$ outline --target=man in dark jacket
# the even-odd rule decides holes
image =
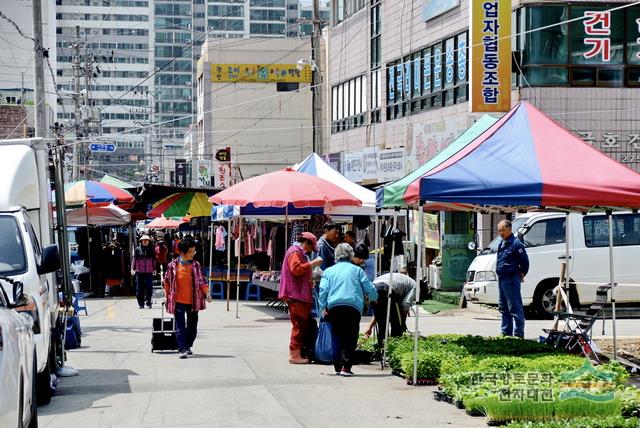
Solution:
[[[332,266],[335,265],[335,246],[338,241],[340,231],[340,227],[335,223],[329,222],[324,225],[324,235],[317,240],[318,255],[323,261],[320,267],[323,271]]]
[[[499,284],[499,311],[502,315],[501,331],[503,335],[524,338],[525,319],[521,295],[521,284],[529,269],[529,262],[525,247],[520,240],[513,235],[511,221],[503,220],[498,225],[498,232],[503,241],[498,246],[497,261],[497,272]]]

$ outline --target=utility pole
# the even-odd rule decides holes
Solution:
[[[322,81],[322,77],[319,69],[320,59],[321,20],[320,17],[319,0],[312,0],[312,18],[313,22],[312,47],[312,103],[313,107],[312,112],[313,141],[312,146],[312,152],[322,151],[323,134],[322,111],[322,91],[320,86]]]
[[[74,104],[74,120],[76,139],[75,143],[73,146],[73,170],[72,179],[74,182],[78,180],[79,172],[79,165],[80,161],[79,157],[81,132],[81,123],[80,94],[80,71],[81,67],[80,60],[80,27],[76,25],[75,32],[75,38],[73,46],[74,53],[72,69],[73,70],[74,90],[73,96]]]
[[[41,0],[33,0],[32,6],[33,10],[33,31],[35,42],[34,72],[35,86],[34,93],[35,115],[35,136],[45,138],[46,134],[45,94],[44,85],[44,54],[42,30],[42,11]]]

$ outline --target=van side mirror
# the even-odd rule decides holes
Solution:
[[[29,302],[29,297],[23,293],[23,289],[24,289],[22,281],[13,281],[13,299],[14,303],[10,306],[15,307],[26,306]]]
[[[54,244],[48,245],[43,248],[43,252],[41,262],[37,269],[39,275],[50,273],[57,271],[60,267],[60,258],[59,253],[58,246]]]

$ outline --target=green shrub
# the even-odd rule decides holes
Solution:
[[[626,418],[619,416],[609,416],[611,417],[597,418],[581,418],[544,422],[511,422],[505,426],[507,428],[636,428],[640,422],[637,418]]]
[[[436,380],[440,375],[440,366],[443,356],[441,350],[419,350],[417,362],[417,379],[429,379]],[[413,353],[403,355],[401,362],[401,368],[407,378],[412,379],[413,377],[414,361]]]
[[[616,397],[620,399],[622,406],[622,416],[631,417],[640,417],[640,390],[634,387],[628,387],[616,391]]]
[[[573,398],[559,401],[545,402],[526,400],[501,401],[500,399],[494,397],[490,397],[484,400],[484,406],[488,419],[495,422],[505,422],[514,420],[535,421],[564,420],[573,418],[579,415],[583,417],[596,417],[619,416],[621,408],[620,400],[616,399],[609,401],[602,402],[590,401],[579,398]]]
[[[358,341],[358,345],[357,348],[366,351],[374,353],[378,350],[377,339],[373,337],[365,338],[364,335],[361,335]]]

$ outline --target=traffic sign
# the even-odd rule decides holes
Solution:
[[[89,145],[89,150],[92,152],[105,152],[109,153],[111,152],[115,152],[116,148],[116,144],[114,143],[93,143]]]

